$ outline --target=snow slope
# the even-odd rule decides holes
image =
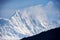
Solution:
[[[31,7],[21,10],[17,10],[15,14],[15,15],[12,16],[11,19],[7,20],[9,19],[4,19],[0,18],[0,40],[6,40],[4,39],[8,40],[12,39],[10,40],[18,40],[23,38],[26,37],[32,36],[40,33],[46,31],[56,28],[58,28],[60,26],[57,22],[53,22],[49,21],[49,20],[46,14],[47,13],[46,10],[42,9],[44,8],[40,6],[42,5],[36,5],[38,6]]]

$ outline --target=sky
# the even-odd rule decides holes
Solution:
[[[59,4],[60,0],[0,0],[0,18],[8,18],[8,20],[11,16],[12,15],[14,14],[16,10],[20,10],[24,8],[25,8],[36,5],[41,5],[45,6],[49,1],[52,1],[54,3],[54,7],[58,9],[59,9],[60,5]]]

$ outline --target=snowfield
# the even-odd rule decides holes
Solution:
[[[12,16],[11,19],[2,19],[2,18],[0,18],[0,40],[18,40],[24,38],[25,37],[33,36],[32,36],[40,33],[46,31],[57,28],[60,26],[60,24],[58,24],[57,22],[53,22],[48,20],[49,20],[46,14],[48,13],[47,10],[45,10],[45,8],[40,5],[34,6],[33,7],[30,7],[22,10],[18,10],[15,12],[15,15]],[[48,6],[47,6],[48,7]],[[48,9],[48,8],[47,9]]]

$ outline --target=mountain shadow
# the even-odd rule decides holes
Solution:
[[[31,37],[24,38],[21,40],[60,40],[60,28],[55,28],[57,29],[54,29],[44,32],[41,33]]]

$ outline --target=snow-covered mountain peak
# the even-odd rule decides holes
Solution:
[[[33,36],[42,32],[47,31],[52,29],[57,28],[58,25],[55,21],[54,23],[50,21],[49,22],[48,16],[43,12],[38,10],[44,10],[40,8],[39,9],[36,5],[36,7],[29,8],[22,10],[17,10],[13,16],[11,16],[11,19],[7,20],[9,19],[0,19],[0,28],[1,26],[0,31],[1,29],[0,33],[2,36],[2,38],[6,39],[7,36],[8,38],[7,39],[11,38],[9,39],[13,38],[12,39],[16,38],[17,39],[21,39],[25,37]],[[36,11],[37,8],[38,11]],[[32,10],[32,8],[33,8],[33,9]],[[5,37],[4,38],[4,36],[5,36]]]

